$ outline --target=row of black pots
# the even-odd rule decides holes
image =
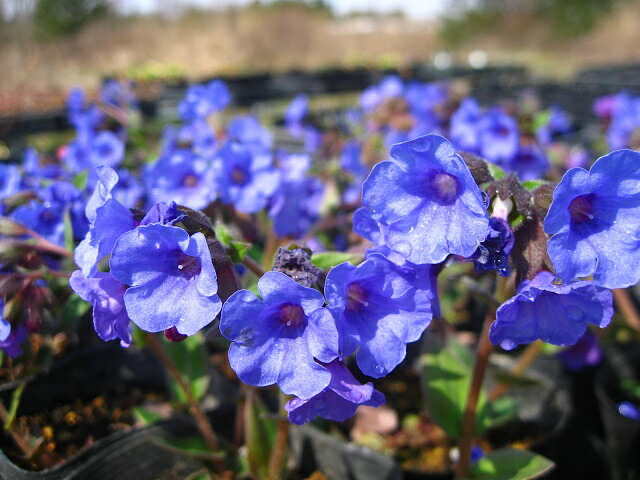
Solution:
[[[533,445],[534,450],[556,461],[559,467],[545,478],[566,478],[626,480],[640,479],[640,423],[618,414],[617,404],[622,398],[618,387],[620,378],[633,375],[639,379],[640,349],[632,351],[615,351],[608,356],[611,360],[597,372],[593,370],[569,377],[569,383],[557,381],[563,375],[553,371],[553,362],[538,365],[529,373],[543,385],[542,389],[517,388],[512,392],[521,404],[520,422],[537,422],[544,433]],[[203,468],[202,461],[166,447],[166,441],[194,434],[195,426],[189,418],[176,417],[147,427],[116,432],[94,443],[59,465],[47,470],[34,472],[19,468],[0,450],[0,479],[23,480],[37,479],[58,480],[86,479],[103,480],[116,478],[142,480],[182,478]],[[106,344],[99,347],[74,353],[55,363],[49,371],[30,380],[23,393],[17,415],[28,414],[79,398],[89,399],[118,389],[141,388],[153,391],[167,391],[167,384],[162,368],[152,354],[134,349],[125,350],[116,345]],[[366,448],[340,441],[311,427],[292,429],[292,452],[300,476],[320,469],[328,478],[351,479],[382,478],[392,480],[403,478],[445,479],[448,475],[425,475],[414,472],[403,472],[391,458],[376,453]],[[218,408],[209,412],[217,429],[231,435],[234,404],[217,398]],[[0,385],[0,397],[7,406],[15,384]],[[595,408],[594,384],[600,409]],[[600,426],[599,411],[604,429]],[[578,406],[574,412],[570,404]]]

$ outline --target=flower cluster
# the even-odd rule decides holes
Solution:
[[[112,196],[111,192],[118,180],[116,172],[108,166],[98,168],[99,183],[87,205],[86,214],[91,223],[87,236],[77,248],[75,258],[80,270],[74,272],[70,280],[71,287],[85,300],[93,304],[94,328],[103,340],[119,338],[124,347],[132,342],[128,326],[130,320],[143,330],[151,332],[165,331],[175,328],[181,335],[192,335],[213,321],[221,309],[216,276],[207,242],[203,234],[198,232],[191,235],[177,225],[186,215],[174,204],[158,203],[139,221]],[[109,254],[110,273],[97,271],[98,262]]]
[[[635,285],[640,279],[640,153],[622,149],[601,157],[587,171],[588,153],[583,149],[571,156],[568,147],[563,163],[581,165],[566,172],[558,184],[525,181],[542,177],[550,167],[547,157],[558,135],[571,131],[570,118],[557,106],[542,112],[526,94],[511,108],[483,108],[473,99],[460,97],[444,83],[407,82],[391,75],[361,94],[360,107],[335,118],[339,128],[322,133],[310,112],[308,96],[297,96],[286,109],[281,122],[300,147],[297,152],[281,146],[256,115],[213,118],[232,101],[228,88],[220,80],[190,87],[178,109],[181,123],[165,130],[158,158],[135,173],[120,166],[136,163],[125,158],[129,114],[137,105],[129,84],[107,81],[95,105],[77,89],[68,98],[69,117],[77,136],[53,157],[28,150],[22,166],[0,165],[0,205],[8,233],[0,250],[0,269],[14,281],[1,282],[0,349],[17,356],[28,331],[36,331],[43,318],[38,313],[51,297],[46,275],[66,276],[64,258],[76,244],[73,256],[78,269],[70,275],[70,287],[93,307],[93,323],[99,338],[132,344],[131,322],[146,332],[161,332],[175,342],[208,326],[220,315],[219,331],[230,342],[229,363],[242,382],[259,387],[276,385],[291,398],[285,407],[291,422],[301,424],[319,417],[340,421],[352,416],[360,405],[380,406],[385,398],[370,381],[361,385],[359,373],[377,380],[393,372],[407,357],[407,344],[419,341],[441,309],[437,291],[438,274],[459,261],[472,281],[491,271],[515,281],[497,280],[516,292],[498,307],[488,339],[506,350],[538,340],[567,347],[590,340],[589,326],[607,327],[613,314],[611,289]],[[358,261],[331,264],[327,272],[311,264],[308,251],[298,245],[280,251],[273,269],[260,277],[255,291],[239,290],[235,263],[245,254],[248,241],[262,249],[264,264],[283,239],[301,239],[315,250],[348,250]],[[620,95],[600,101],[598,108],[610,118],[609,143],[627,147],[635,136],[637,102],[630,96]],[[30,318],[15,319],[18,301],[25,302]],[[245,258],[245,265],[256,273],[256,266]]]
[[[435,297],[428,269],[399,267],[381,255],[374,254],[357,267],[345,262],[332,269],[326,279],[324,295],[314,289],[302,286],[281,272],[267,272],[258,283],[259,298],[247,290],[238,291],[228,299],[223,308],[220,324],[221,333],[232,342],[229,352],[230,364],[243,382],[260,387],[276,383],[284,393],[296,396],[286,405],[290,421],[300,424],[309,421],[317,415],[328,419],[343,420],[354,413],[358,405],[380,406],[385,398],[369,384],[359,385],[344,363],[347,356],[356,354],[356,362],[363,373],[375,378],[385,376],[404,359],[406,343],[417,341],[432,319],[431,301]]]

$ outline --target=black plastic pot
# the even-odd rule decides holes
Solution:
[[[621,381],[626,378],[640,380],[640,345],[635,344],[627,347],[608,349],[606,353],[607,363],[597,374],[595,388],[600,408],[605,434],[607,452],[610,464],[611,476],[613,480],[640,480],[640,421],[634,420],[621,415],[618,410],[618,405],[621,401],[630,400],[620,386]]]
[[[567,448],[564,442],[573,411],[566,379],[556,358],[542,355],[525,372],[524,377],[536,381],[536,385],[515,385],[510,388],[506,395],[517,400],[519,407],[517,418],[502,425],[488,430],[485,435],[492,444],[492,439],[508,436],[509,432],[526,431],[536,432],[537,436],[529,449],[548,458],[556,463],[556,468],[541,478],[548,479],[566,479],[564,464],[567,463],[563,455]],[[509,355],[494,354],[491,358],[492,370],[497,368],[508,372],[515,364],[515,359]],[[491,390],[495,379],[490,374],[487,379],[487,390]],[[506,443],[497,447],[506,447]]]
[[[99,440],[52,468],[40,471],[28,471],[15,465],[4,453],[0,451],[0,480],[114,480],[135,480],[182,479],[204,467],[204,462],[165,445],[169,442],[197,434],[197,430],[192,420],[185,417],[176,417],[143,428],[119,431]],[[167,385],[165,375],[157,359],[148,352],[122,348],[114,344],[104,344],[98,348],[74,353],[53,365],[49,372],[37,376],[30,380],[24,390],[17,415],[29,414],[68,403],[77,397],[86,400],[120,390],[129,391],[134,388],[157,392],[167,392]],[[215,425],[227,425],[233,417],[227,406],[211,413]],[[7,405],[12,391],[5,387],[0,392],[3,402]]]
[[[359,480],[399,480],[403,478],[402,471],[392,458],[375,452],[368,448],[341,441],[335,437],[322,432],[311,426],[291,428],[291,444],[292,453],[298,472],[305,478],[317,470],[321,472],[329,479]]]

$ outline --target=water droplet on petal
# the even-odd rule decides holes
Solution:
[[[397,252],[405,257],[409,257],[411,255],[412,251],[412,247],[410,243],[406,241],[400,241],[391,246],[391,249]]]

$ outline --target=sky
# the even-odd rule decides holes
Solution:
[[[446,4],[446,0],[415,0],[411,1],[403,0],[327,0],[337,14],[342,14],[357,10],[371,10],[385,12],[401,9],[409,16],[417,19],[432,18],[441,13]],[[120,6],[127,12],[148,12],[157,9],[159,5],[192,5],[202,7],[219,7],[229,5],[239,5],[249,3],[250,0],[128,0],[120,0]]]

